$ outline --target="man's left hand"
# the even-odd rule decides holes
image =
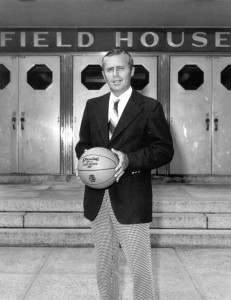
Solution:
[[[120,151],[118,151],[112,148],[111,151],[116,154],[119,160],[119,163],[115,170],[116,170],[115,176],[116,178],[116,182],[118,182],[121,177],[124,173],[124,172],[128,166],[129,165],[129,161],[127,155],[124,153]]]

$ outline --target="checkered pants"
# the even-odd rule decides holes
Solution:
[[[118,267],[119,255],[119,242],[128,262],[129,268],[131,272],[133,281],[133,300],[155,300],[154,282],[152,272],[151,249],[150,242],[149,223],[141,224],[123,225],[118,222],[113,212],[108,191],[107,189],[98,215],[92,223],[92,229],[96,252],[96,261],[97,281],[100,297],[101,300],[119,300],[119,271]]]

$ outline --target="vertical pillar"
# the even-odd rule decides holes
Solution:
[[[73,69],[72,56],[66,54],[62,56],[61,63],[61,125],[61,174],[69,175],[73,173],[73,156],[72,152],[73,146],[73,106],[72,102],[73,76],[72,71]]]
[[[158,99],[161,103],[163,107],[167,121],[168,121],[170,125],[170,66],[170,59],[168,54],[161,54],[159,55],[158,64],[158,75],[159,73],[158,80]],[[160,168],[158,168],[158,174],[161,175],[165,175],[169,174],[169,165],[167,165]]]

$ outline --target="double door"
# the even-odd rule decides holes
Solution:
[[[174,141],[175,154],[173,160],[170,165],[170,174],[208,174],[231,175],[231,120],[230,116],[231,108],[231,57],[212,57],[186,56],[184,57],[171,57],[170,64],[170,123]]]
[[[11,57],[1,56],[0,59],[0,173],[28,173],[33,174],[60,173],[60,127],[59,123],[60,109],[60,58],[55,56],[49,57],[41,56]]]

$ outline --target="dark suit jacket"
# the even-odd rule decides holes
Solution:
[[[109,149],[113,148],[127,154],[129,161],[129,165],[124,174],[120,179],[118,183],[116,182],[109,187],[109,191],[112,207],[115,215],[118,221],[123,224],[147,223],[152,221],[152,197],[151,170],[162,166],[170,162],[174,153],[170,131],[161,105],[159,101],[144,96],[133,90],[132,94],[126,106],[110,141],[108,137],[108,119],[109,93],[100,97],[88,100],[85,109],[82,120],[80,131],[80,139],[75,148],[78,159],[83,154],[84,150],[94,147],[104,147]],[[104,194],[104,189],[94,189],[86,186],[84,198],[84,216],[90,220],[94,220],[99,212]]]

